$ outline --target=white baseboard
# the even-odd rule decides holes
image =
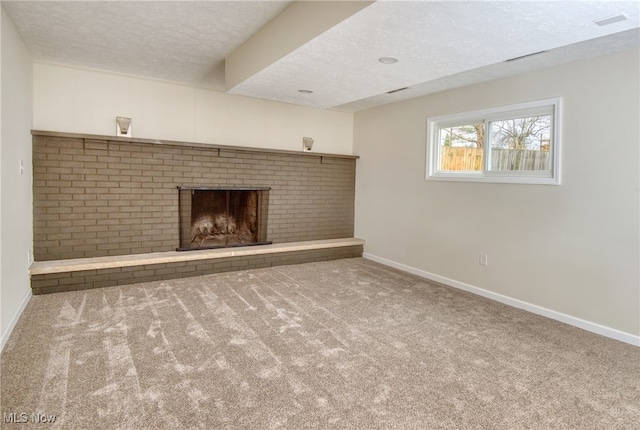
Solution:
[[[640,336],[635,335],[565,314],[506,296],[480,288],[444,277],[364,252],[363,257],[370,260],[437,282],[484,297],[507,305],[552,319],[601,335],[636,346],[640,346]]]
[[[23,299],[19,307],[14,314],[8,325],[5,329],[0,340],[0,353],[3,349],[8,340],[18,320],[28,303],[32,296],[31,288],[29,288],[27,293]]]

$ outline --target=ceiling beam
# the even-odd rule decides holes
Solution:
[[[252,76],[310,41],[375,2],[373,1],[295,1],[236,50],[225,60],[225,81],[226,89],[230,90]]]

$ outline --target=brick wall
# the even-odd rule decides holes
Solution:
[[[34,132],[33,140],[34,256],[37,261],[170,251],[179,247],[178,220],[178,185],[223,186],[271,186],[267,239],[276,243],[353,237],[355,181],[355,157],[269,151],[135,140],[112,140],[108,138],[68,136]]]

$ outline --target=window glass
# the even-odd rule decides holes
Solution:
[[[441,148],[439,169],[443,171],[483,171],[484,123],[479,123],[440,129],[440,144]]]
[[[539,116],[530,116],[504,120],[493,121],[489,122],[490,142],[491,150],[490,155],[491,159],[490,170],[497,171],[550,170],[551,164],[551,127],[552,119],[551,115],[543,115]]]
[[[560,142],[559,123],[561,98],[554,98],[480,110],[428,118],[427,125],[427,179],[461,181],[522,183],[558,185],[560,182],[559,168]]]

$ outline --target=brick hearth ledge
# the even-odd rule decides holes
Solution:
[[[42,275],[104,269],[150,265],[226,258],[231,257],[251,256],[325,249],[353,246],[364,246],[364,240],[355,238],[337,239],[296,242],[255,246],[189,251],[175,251],[113,256],[58,260],[35,262],[31,265],[29,271],[30,275]]]

